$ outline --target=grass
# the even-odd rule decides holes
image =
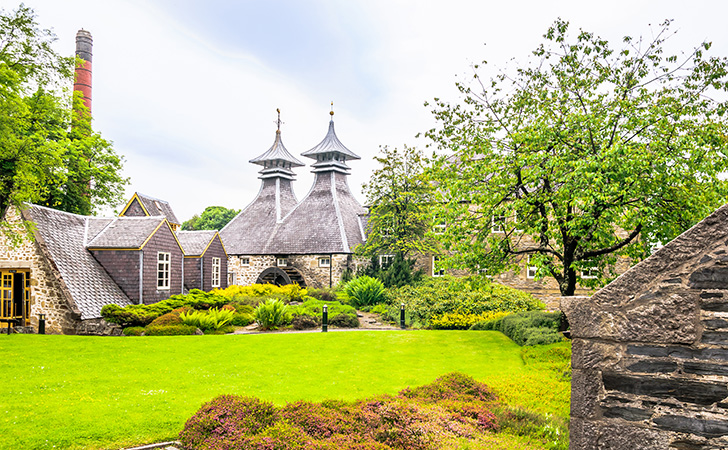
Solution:
[[[428,383],[446,372],[459,371],[488,384],[509,404],[568,418],[569,382],[549,360],[549,348],[568,348],[568,344],[557,344],[523,357],[520,348],[499,332],[449,331],[391,332],[358,332],[218,336],[128,337],[122,338],[22,335],[0,336],[0,359],[2,363],[0,390],[0,449],[72,448],[107,449],[175,439],[183,424],[203,403],[220,394],[238,394],[255,396],[282,405],[290,401],[331,399],[354,400],[380,394],[393,394],[405,387]]]

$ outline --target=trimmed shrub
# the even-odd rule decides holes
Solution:
[[[235,313],[232,319],[231,324],[235,326],[245,326],[249,325],[255,321],[254,317],[252,313]]]
[[[385,292],[384,285],[378,279],[367,276],[362,276],[347,283],[344,289],[349,302],[353,306],[357,308],[365,306],[370,306],[378,303],[382,303],[385,299],[384,292]]]
[[[472,326],[477,323],[495,319],[501,318],[509,314],[508,312],[496,311],[488,311],[480,314],[464,313],[459,311],[451,313],[445,313],[441,315],[432,317],[430,321],[430,327],[434,329],[472,329]]]
[[[148,326],[160,326],[175,325],[179,325],[183,323],[180,317],[180,313],[187,312],[193,310],[189,307],[181,307],[183,308],[178,308],[168,313],[162,315],[153,320]]]
[[[188,325],[179,325],[156,326],[148,325],[144,330],[145,336],[165,336],[188,335],[193,335],[197,332],[197,327]]]
[[[292,327],[297,330],[301,330],[315,328],[320,326],[320,321],[316,317],[306,314],[301,314],[299,315],[293,316],[291,323]]]
[[[207,293],[193,288],[187,295],[175,295],[166,300],[148,305],[130,305],[122,308],[114,304],[106,305],[102,308],[101,313],[102,317],[107,321],[111,323],[117,323],[123,327],[136,326],[145,326],[151,323],[155,319],[164,314],[171,312],[177,308],[188,307],[199,310],[204,310],[215,307],[220,307],[228,302],[227,298],[211,293]]]
[[[282,301],[275,299],[269,299],[264,303],[259,304],[254,313],[255,320],[262,329],[267,330],[271,330],[276,329],[284,323],[286,319],[287,306]]]
[[[344,328],[357,328],[360,324],[357,316],[343,313],[339,313],[329,318],[329,325]]]
[[[140,336],[144,333],[145,329],[144,327],[127,327],[122,330],[123,335],[126,336]]]
[[[561,312],[530,311],[507,315],[504,317],[479,324],[470,329],[488,329],[500,331],[519,345],[524,346],[549,344],[559,342],[563,339],[563,335],[558,331],[561,321]]]

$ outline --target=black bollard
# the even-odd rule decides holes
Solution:
[[[38,334],[45,334],[45,324],[46,326],[45,314],[39,314],[38,330]]]
[[[400,325],[402,329],[405,329],[406,328],[405,319],[405,307],[404,303],[401,304],[400,315]]]
[[[328,305],[324,304],[326,305],[323,305],[322,322],[322,332],[327,332],[328,324]]]

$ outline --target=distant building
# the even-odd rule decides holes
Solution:
[[[256,198],[219,232],[229,256],[230,284],[274,283],[279,284],[297,283],[302,286],[319,288],[336,285],[346,270],[354,271],[357,266],[353,253],[356,246],[365,240],[365,211],[349,190],[347,179],[350,170],[346,161],[361,159],[341,143],[334,130],[333,111],[328,131],[322,142],[301,155],[316,160],[312,166],[315,179],[310,190],[303,200],[298,203],[292,187],[295,175],[291,169],[305,165],[290,154],[282,143],[280,123],[272,147],[260,156],[249,161],[263,167],[260,172],[261,188]]]

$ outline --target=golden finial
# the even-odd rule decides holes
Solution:
[[[334,113],[333,108],[333,100],[331,103],[331,109],[330,114],[333,118]]]

